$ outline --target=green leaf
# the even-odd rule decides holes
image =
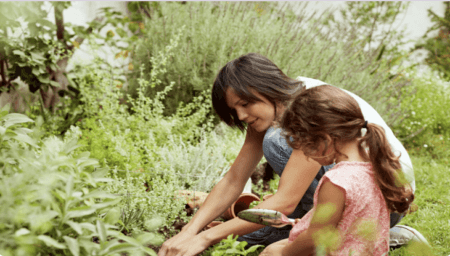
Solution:
[[[50,83],[50,80],[48,74],[44,74],[46,75],[41,75],[37,76],[38,79],[41,83],[48,84]]]
[[[3,136],[5,134],[6,130],[7,129],[2,126],[0,126],[0,135]]]
[[[82,226],[78,223],[71,221],[66,221],[65,223],[67,224],[80,235],[84,234],[83,233],[82,230]]]
[[[34,121],[25,115],[16,113],[11,113],[0,119],[0,120],[4,120],[5,122],[3,126],[6,128],[7,128],[15,124],[30,122],[34,122]]]
[[[33,67],[32,70],[32,74],[36,75],[34,76],[39,76],[41,73],[39,68],[37,67]]]
[[[79,256],[80,252],[80,250],[78,242],[76,239],[66,236],[63,236],[63,238],[68,246],[71,253],[75,256]]]
[[[109,249],[107,255],[115,253],[126,252],[128,252],[133,251],[137,249],[136,246],[129,244],[124,243],[113,246]]]
[[[96,231],[95,225],[94,225],[90,223],[80,223],[79,225],[83,228],[88,230],[92,232],[93,233],[97,232]]]
[[[107,243],[102,244],[102,247],[100,253],[99,251],[99,255],[103,255],[109,252],[110,249],[115,246],[121,244],[117,239],[113,239],[115,240],[108,241]]]
[[[99,190],[95,190],[82,197],[82,199],[95,198],[107,198],[114,199],[118,197],[118,196],[111,194],[111,193]]]
[[[165,220],[163,218],[159,217],[155,217],[151,219],[146,221],[144,224],[144,227],[149,231],[153,231],[160,227],[164,224]]]
[[[150,244],[155,246],[159,246],[164,242],[164,238],[162,235],[158,235],[153,233],[146,232],[139,235],[138,235],[136,239],[143,245],[145,245],[145,246]]]
[[[101,248],[99,244],[93,242],[86,238],[78,238],[78,242],[81,248],[82,247],[88,254],[86,255],[94,255],[93,251],[97,251]]]
[[[119,209],[117,208],[113,208],[109,210],[104,218],[104,222],[108,224],[112,224],[113,225],[117,223],[120,218],[121,214]]]
[[[93,166],[98,165],[98,160],[94,159],[84,159],[82,160],[80,159],[76,162],[78,162],[77,165],[80,169],[82,169],[88,166]]]
[[[73,185],[74,185],[73,180],[73,176],[69,176],[69,177],[66,183],[65,189],[65,193],[66,197],[70,197],[72,195]]]
[[[31,56],[33,59],[34,60],[44,61],[47,59],[44,56],[44,54],[40,52],[30,52]]]
[[[19,50],[14,50],[13,53],[20,56],[24,58],[26,58],[26,56],[24,52]]]
[[[99,236],[99,238],[102,243],[107,241],[107,237],[106,230],[105,226],[103,222],[99,220],[98,219],[96,223],[97,228],[97,232]]]
[[[13,138],[17,140],[28,144],[36,148],[40,148],[39,147],[32,138],[27,135],[23,134],[17,134],[17,135],[13,137]]]
[[[17,230],[14,235],[17,237],[20,236],[29,234],[30,232],[29,230],[25,228],[20,228],[22,229]]]
[[[121,28],[117,28],[116,31],[119,36],[122,37],[122,38],[127,36],[127,35],[126,31]]]
[[[43,241],[46,245],[50,247],[54,247],[60,249],[66,249],[66,247],[65,245],[58,242],[54,239],[48,236],[42,235],[41,235],[37,237],[39,240]]]
[[[50,85],[54,87],[58,87],[58,88],[62,86],[58,83],[59,82],[53,81],[51,79],[50,84]]]
[[[120,198],[116,198],[118,199],[107,201],[102,203],[98,203],[91,206],[97,209],[100,209],[115,205],[117,205],[122,199]]]
[[[67,213],[66,218],[74,218],[86,216],[93,214],[96,210],[96,209],[91,206],[84,206],[82,207],[74,208]]]
[[[63,151],[64,153],[68,154],[75,150],[76,149],[82,146],[78,144],[78,140],[77,139],[73,139],[68,142],[64,144]]]

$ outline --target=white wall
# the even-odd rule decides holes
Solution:
[[[432,26],[431,20],[428,16],[428,9],[433,10],[438,16],[443,16],[445,11],[443,2],[439,1],[410,1],[409,6],[404,14],[399,16],[395,24],[398,29],[406,29],[405,31],[406,39],[411,40],[417,40],[421,38],[426,32],[428,28]],[[319,13],[324,10],[328,8],[337,8],[341,7],[345,5],[345,1],[309,1],[305,9],[310,12],[316,11]],[[414,43],[410,43],[406,45],[405,49],[412,48],[414,45]],[[301,10],[296,10],[294,11],[298,12]]]

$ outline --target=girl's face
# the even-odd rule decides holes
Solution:
[[[254,90],[251,89],[251,92],[263,101],[260,101],[251,103],[243,99],[236,95],[233,89],[229,88],[226,92],[226,100],[228,107],[235,110],[239,119],[249,125],[258,132],[262,132],[267,130],[272,124],[275,119],[275,109],[274,105],[263,96]]]

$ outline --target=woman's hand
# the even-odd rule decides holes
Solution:
[[[158,253],[158,256],[193,256],[199,254],[210,246],[209,242],[200,235],[193,233],[189,231],[183,231],[178,234],[165,242],[163,244],[161,248]]]

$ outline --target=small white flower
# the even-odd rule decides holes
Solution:
[[[412,111],[412,115],[415,115],[415,113],[416,112]]]
[[[429,146],[426,144],[422,145],[426,148]]]

